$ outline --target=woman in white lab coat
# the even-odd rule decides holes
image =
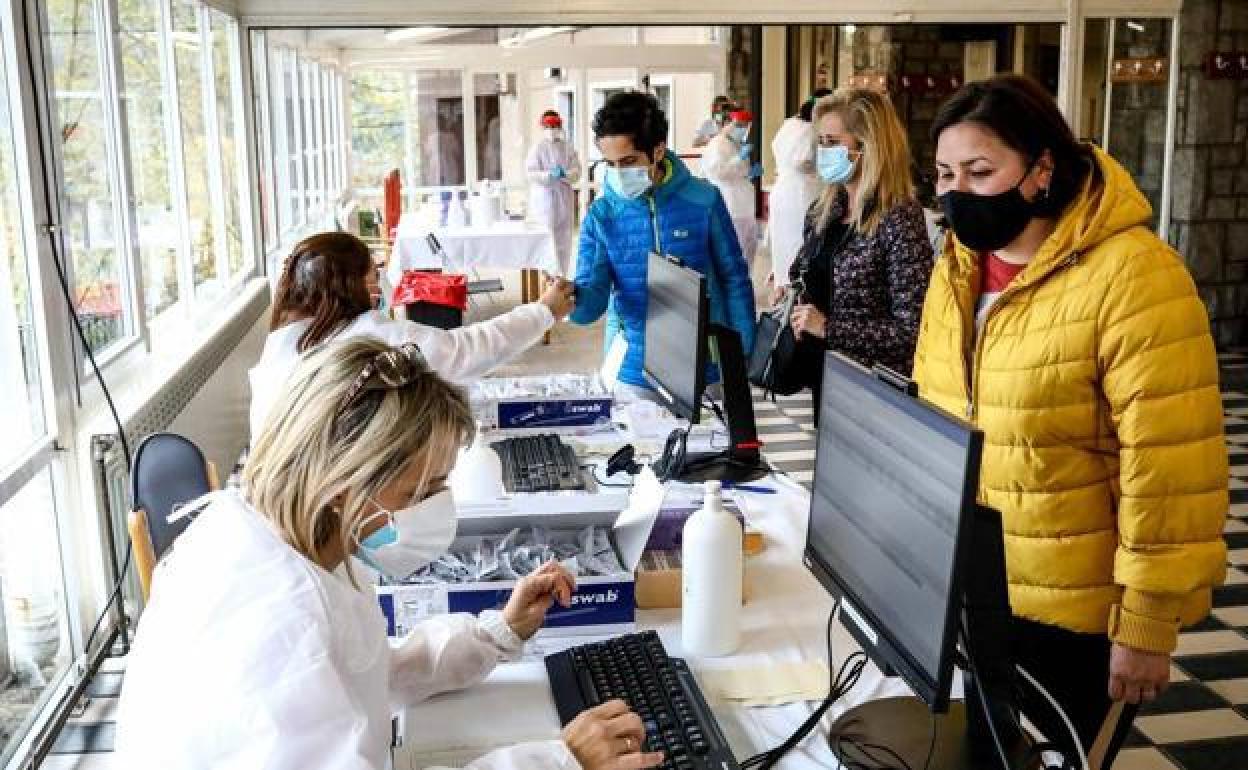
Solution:
[[[533,220],[552,230],[560,275],[565,278],[573,274],[574,267],[570,262],[576,227],[576,208],[575,186],[581,176],[581,165],[576,151],[564,136],[561,117],[555,110],[547,110],[541,117],[542,139],[532,147],[527,159],[526,167],[530,182],[530,209]]]
[[[392,577],[405,576],[442,553],[455,535],[455,508],[445,481],[459,449],[475,426],[465,395],[428,369],[415,345],[392,348],[377,340],[359,339],[331,345],[300,364],[257,438],[240,489],[214,493],[155,571],[152,594],[139,625],[120,701],[114,766],[128,770],[189,770],[231,768],[278,770],[381,770],[387,766],[392,714],[438,693],[477,685],[502,660],[516,657],[555,601],[568,605],[575,579],[553,561],[519,583],[503,609],[476,616],[448,615],[419,624],[397,647],[390,647],[375,591],[358,583],[348,556],[355,554]],[[469,765],[480,770],[639,770],[662,762],[662,755],[641,752],[642,722],[619,700],[583,713],[555,739],[494,750]],[[481,714],[484,725],[507,714]]]
[[[752,181],[761,175],[761,166],[750,162],[752,147],[747,140],[751,131],[752,115],[748,110],[732,111],[720,132],[703,148],[702,171],[706,178],[719,188],[731,216],[743,255],[748,263],[752,264],[758,242],[758,226],[755,202],[756,192]]]
[[[822,188],[815,168],[815,138],[811,120],[814,101],[831,93],[829,89],[818,89],[801,107],[798,114],[785,120],[772,140],[772,149],[776,162],[776,180],[769,197],[768,239],[772,265],[772,276],[775,286],[787,286],[789,282],[789,268],[803,242],[805,216]]]
[[[309,237],[296,245],[283,268],[274,295],[269,334],[259,361],[249,372],[251,388],[250,427],[253,440],[300,356],[323,342],[367,335],[377,337],[391,344],[416,343],[434,370],[450,381],[463,384],[481,376],[534,345],[553,324],[567,315],[573,307],[573,284],[561,281],[550,282],[538,302],[523,305],[492,319],[449,331],[404,320],[393,320],[372,309],[371,295],[376,292],[377,272],[368,246],[350,233],[328,232]]]

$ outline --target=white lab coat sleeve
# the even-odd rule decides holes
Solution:
[[[704,149],[702,155],[702,171],[707,178],[713,181],[720,181],[729,182],[744,178],[750,167],[749,161],[740,159],[737,154],[738,150],[737,146],[723,136],[715,136]]]
[[[445,615],[429,619],[417,625],[397,648],[391,651],[390,672],[391,700],[395,708],[413,705],[440,693],[467,688],[482,681],[500,661],[518,658],[525,643],[508,626],[499,611],[485,611],[479,618],[464,614]]]
[[[526,162],[526,170],[530,182],[546,187],[552,187],[556,182],[550,175],[550,171],[554,169],[554,164],[549,163],[546,155],[543,151],[546,146],[546,142],[539,142],[533,146],[529,152]]]
[[[403,341],[416,343],[432,368],[446,379],[459,384],[464,384],[484,375],[494,368],[512,359],[538,342],[553,325],[555,320],[549,308],[542,303],[535,302],[523,305],[495,318],[451,330],[445,330],[410,322],[404,322]]]
[[[581,770],[581,767],[564,742],[559,740],[527,742],[493,751],[466,765],[464,770]],[[425,770],[443,770],[436,768],[425,768]]]

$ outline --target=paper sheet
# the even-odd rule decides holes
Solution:
[[[698,679],[710,698],[722,701],[730,701],[746,706],[776,706],[802,701],[820,701],[827,696],[830,675],[827,666],[822,661],[803,661],[730,669],[704,669],[698,671]]]

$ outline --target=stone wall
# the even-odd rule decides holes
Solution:
[[[1217,50],[1248,50],[1248,3],[1243,0],[1186,0],[1182,14],[1178,116],[1172,185],[1170,242],[1183,254],[1209,311],[1216,340],[1220,346],[1248,344],[1248,156],[1244,150],[1248,138],[1248,81],[1219,81],[1207,79],[1201,68],[1205,54]]]

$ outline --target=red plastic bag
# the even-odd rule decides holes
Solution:
[[[467,280],[465,275],[428,272],[414,270],[404,271],[399,284],[395,288],[392,295],[392,305],[399,306],[422,302],[435,304],[463,311],[467,306]]]

